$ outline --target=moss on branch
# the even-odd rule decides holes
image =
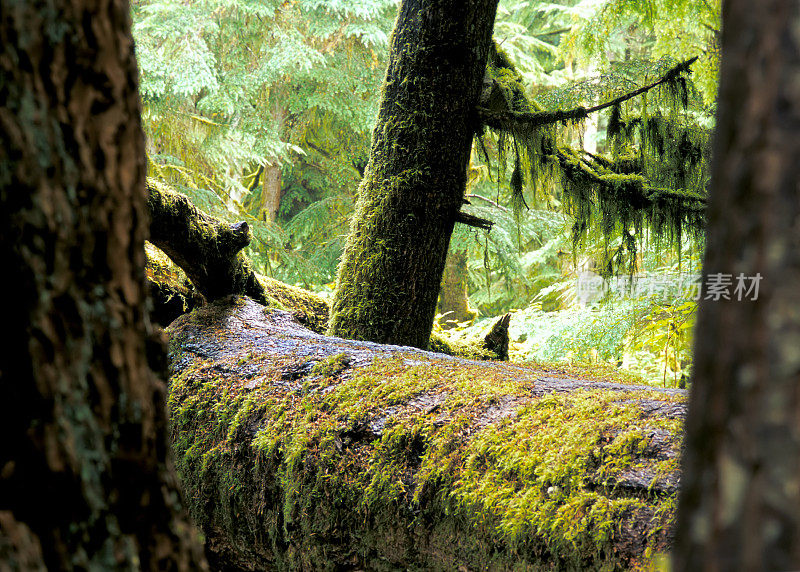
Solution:
[[[509,130],[534,128],[559,123],[563,123],[583,120],[590,114],[605,109],[616,106],[628,100],[643,94],[661,85],[674,82],[684,74],[690,72],[690,67],[698,58],[694,57],[675,65],[656,81],[608,101],[589,107],[580,106],[569,110],[540,111],[528,112],[511,108],[500,110],[493,110],[482,107],[478,107],[478,116],[485,125],[493,129]]]

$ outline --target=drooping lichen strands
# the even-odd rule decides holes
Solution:
[[[509,181],[514,206],[518,208],[524,200],[523,187],[534,189],[548,187],[562,193],[562,201],[568,214],[574,216],[573,239],[576,244],[582,242],[591,228],[598,226],[608,243],[619,236],[623,242],[617,258],[627,251],[630,271],[635,260],[636,242],[631,236],[641,238],[644,227],[650,227],[656,236],[679,248],[686,231],[696,235],[703,229],[709,154],[709,131],[698,126],[686,112],[691,96],[690,86],[685,77],[694,58],[670,67],[658,80],[601,104],[564,110],[545,111],[525,96],[513,66],[498,52],[489,62],[501,62],[488,68],[487,75],[493,78],[494,92],[485,87],[479,114],[481,120],[497,135],[498,173],[502,176],[507,154],[514,153],[515,165]],[[609,109],[607,136],[610,158],[573,149],[559,126],[580,123],[589,113]]]

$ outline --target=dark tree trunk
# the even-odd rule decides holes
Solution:
[[[164,348],[150,330],[145,309],[144,242],[147,227],[144,146],[127,1],[15,2],[0,0],[0,241],[0,263],[5,271],[3,325],[6,332],[0,359],[0,559],[9,569],[192,570],[204,568],[202,549],[182,511],[172,464],[168,458],[165,384],[149,369],[147,354],[163,374]]]
[[[361,187],[351,230],[339,270],[329,332],[337,336],[426,348],[434,318],[439,289],[451,233],[464,196],[467,168],[476,118],[474,109],[480,93],[498,0],[477,0],[465,3],[458,0],[407,0],[402,3],[391,42],[390,60],[379,114],[373,137],[370,159]]]
[[[753,4],[740,0],[731,0],[723,6],[723,51],[718,121],[704,274],[707,278],[718,273],[732,274],[731,300],[703,301],[698,319],[693,382],[688,419],[683,484],[674,570],[800,570],[800,225],[800,40],[800,4],[771,0],[753,10]],[[749,277],[762,275],[757,300],[738,300],[734,290],[739,273]]]

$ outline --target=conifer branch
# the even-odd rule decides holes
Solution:
[[[659,80],[606,102],[588,108],[579,107],[568,110],[563,110],[539,112],[518,112],[509,110],[497,112],[480,107],[477,108],[478,115],[482,123],[493,129],[507,129],[511,127],[534,127],[572,120],[584,119],[589,114],[614,106],[646,92],[660,85],[673,80],[681,74],[688,72],[690,66],[699,58],[695,56],[678,64],[665,73]]]
[[[509,209],[488,198],[481,195],[473,194],[466,194],[465,197],[465,203],[471,204],[467,199],[472,198],[476,198],[482,200],[499,209],[504,212],[509,212]]]
[[[708,203],[706,197],[690,191],[653,187],[646,185],[646,181],[641,175],[613,173],[604,175],[596,171],[594,167],[583,157],[575,157],[571,158],[562,150],[558,150],[555,156],[563,169],[567,170],[571,167],[580,171],[582,177],[596,185],[598,190],[613,187],[622,183],[627,183],[626,187],[628,194],[626,201],[630,203],[650,206],[660,198],[668,198],[674,201],[679,201],[686,210],[702,212]]]

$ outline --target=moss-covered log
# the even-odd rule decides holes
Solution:
[[[148,205],[151,219],[149,240],[168,255],[188,276],[196,288],[209,300],[232,294],[244,294],[266,304],[265,294],[248,261],[240,251],[250,243],[250,231],[246,222],[231,224],[204,213],[191,204],[187,197],[152,179],[147,179]]]
[[[233,294],[244,294],[267,306],[290,310],[300,323],[316,332],[323,332],[327,326],[329,311],[328,303],[321,297],[309,291],[254,273],[249,261],[241,251],[250,241],[249,227],[244,221],[233,225],[204,213],[192,205],[187,197],[150,178],[147,183],[149,195],[148,202],[151,217],[150,240],[157,248],[147,247],[147,276],[155,308],[154,315],[159,323],[166,325],[183,313],[205,303],[203,298],[211,300]],[[187,275],[191,283],[185,283]]]
[[[176,459],[193,516],[206,533],[209,549],[219,568],[240,570],[333,569],[401,570],[624,569],[642,566],[650,553],[665,551],[670,543],[685,394],[592,380],[564,372],[493,362],[470,361],[414,349],[324,337],[299,326],[287,313],[264,308],[244,297],[217,301],[177,320],[169,327],[171,374],[170,401]]]
[[[497,0],[477,0],[465,3],[459,0],[403,0],[391,43],[390,60],[367,168],[360,189],[355,213],[337,278],[337,292],[332,308],[330,334],[351,338],[426,348],[435,314],[439,288],[451,233],[463,202],[471,145],[476,126],[475,108],[481,92]]]

